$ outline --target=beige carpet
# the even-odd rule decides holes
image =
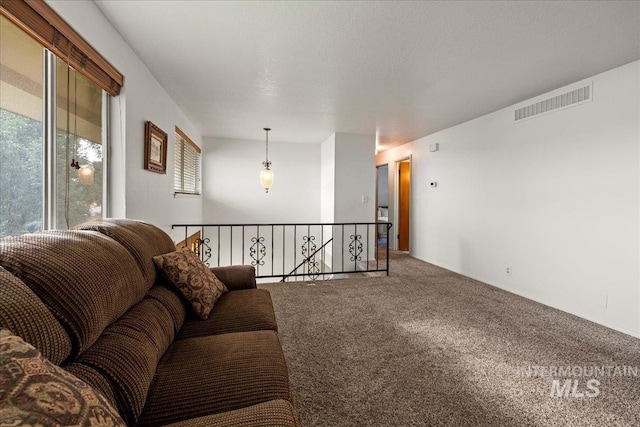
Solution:
[[[401,254],[393,254],[391,277],[317,281],[314,287],[304,283],[268,284],[259,286],[271,291],[300,418],[305,426],[640,426],[640,340],[517,296]],[[540,367],[570,368],[573,373],[561,372],[551,376]],[[529,378],[521,371],[530,366],[539,371]],[[559,392],[567,379],[572,385],[562,392],[562,397],[550,396]]]

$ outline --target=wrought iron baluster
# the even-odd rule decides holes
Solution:
[[[210,240],[209,238],[199,238],[194,241],[195,245],[195,252],[206,265],[210,267],[209,260],[211,257],[211,253]]]
[[[230,265],[233,265],[233,226],[229,226],[230,232]]]
[[[365,269],[368,270],[369,270],[369,243],[370,245],[369,238],[369,226],[367,225],[365,225],[367,234],[366,243],[366,262],[367,264]]]
[[[344,248],[345,244],[344,239],[344,224],[341,225],[342,232],[342,236],[340,244],[341,244],[341,254],[342,252],[341,259],[341,270],[344,271],[344,259],[345,261],[344,252]]]
[[[307,274],[311,280],[316,280],[318,277],[320,272],[318,263],[316,259],[316,255],[317,247],[315,243],[315,236],[309,235],[303,237],[302,255],[305,259],[305,263],[303,264],[303,268],[306,268]]]
[[[390,263],[389,256],[389,235],[392,224],[388,223],[387,226],[387,231],[386,250],[386,275],[389,276],[389,267]]]
[[[217,235],[218,239],[217,246],[217,261],[218,261],[217,265],[219,268],[220,264],[220,248],[221,238],[220,231],[221,229],[219,225],[217,228]]]
[[[361,238],[362,238],[361,234],[354,234],[350,236],[351,243],[350,241],[349,245],[350,261],[356,261],[356,262],[361,260],[361,255],[363,251]],[[357,226],[356,228],[356,233],[357,233]]]
[[[321,247],[323,247],[321,255],[321,273],[324,273],[325,271],[325,260],[324,253],[325,255],[324,234],[324,226],[320,225],[321,231],[321,242],[323,246]]]
[[[375,240],[376,238],[375,245],[375,253],[376,265],[376,269],[379,269],[379,251],[380,239],[379,226],[377,222],[376,225],[376,230],[375,228],[376,233]]]
[[[252,245],[251,245],[249,254],[252,259],[251,265],[259,267],[265,264],[263,259],[266,255],[266,248],[264,244],[264,237],[259,237],[259,228],[258,233],[256,237],[251,238]]]

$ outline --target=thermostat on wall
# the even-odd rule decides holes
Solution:
[[[439,143],[431,143],[429,146],[429,151],[432,152],[437,152],[439,149]]]

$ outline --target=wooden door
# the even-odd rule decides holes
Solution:
[[[403,251],[409,251],[409,236],[410,214],[410,175],[411,167],[409,161],[399,162],[399,196],[398,203],[399,207],[398,224],[398,250]]]

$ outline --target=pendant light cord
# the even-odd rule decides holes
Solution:
[[[70,130],[70,68],[71,67],[67,66],[67,103],[66,108],[67,112],[66,131],[66,160],[65,164],[67,164],[66,170],[65,191],[65,220],[67,228],[70,228],[70,169],[73,164],[69,165],[70,151],[70,144],[69,140]]]
[[[265,162],[263,162],[264,166],[268,169],[270,168],[270,163],[268,159],[268,147],[269,149],[268,142],[268,134],[271,129],[269,128],[264,128],[264,129],[266,133],[266,147]]]
[[[70,226],[70,168],[80,169],[76,158],[77,156],[77,71],[74,75],[74,154],[72,161],[69,165],[70,150],[70,137],[71,133],[70,128],[70,99],[71,95],[70,90],[70,72],[71,68],[68,64],[67,69],[67,103],[66,107],[67,111],[66,136],[66,162],[69,166],[66,168],[65,197],[65,221],[68,230]]]
[[[74,135],[74,148],[75,168],[79,170],[78,153],[78,142],[77,119],[77,74],[78,74],[76,70],[74,70]]]
[[[268,162],[268,147],[269,149],[268,142],[268,131],[266,131],[266,153],[265,157],[267,164]]]

